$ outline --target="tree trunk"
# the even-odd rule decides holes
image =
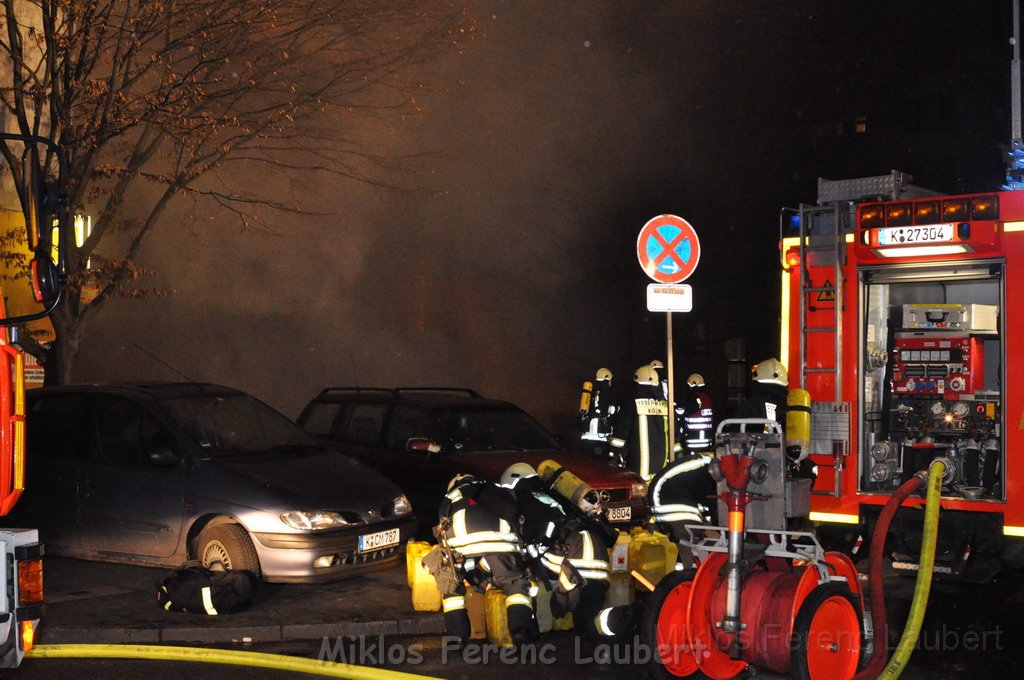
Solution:
[[[74,312],[69,310],[67,304],[61,304],[55,312],[50,317],[55,333],[55,339],[45,352],[43,364],[45,371],[44,384],[48,386],[66,384],[70,382],[72,377],[72,366],[80,345],[80,326],[79,319],[75,317]]]

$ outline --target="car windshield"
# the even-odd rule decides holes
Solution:
[[[440,410],[439,417],[453,448],[459,451],[472,452],[503,450],[554,449],[559,447],[556,439],[536,421],[524,412],[510,405],[490,405],[474,407],[451,407]]]
[[[205,451],[214,457],[242,453],[260,452],[281,448],[316,446],[316,441],[284,416],[261,402],[247,395],[238,393],[216,394],[198,394],[185,397],[168,399],[161,402],[167,413],[178,422],[189,436]]]

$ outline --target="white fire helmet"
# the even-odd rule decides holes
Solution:
[[[612,373],[609,369],[601,367],[596,373],[595,379],[600,382],[605,381],[610,384],[612,380]]]
[[[769,384],[774,384],[782,386],[788,386],[788,373],[786,367],[777,359],[773,357],[756,364],[752,369],[753,375],[753,379],[757,382]]]
[[[654,386],[659,385],[659,380],[655,369],[650,365],[645,365],[640,367],[636,370],[634,378],[636,383],[646,385]]]
[[[520,479],[531,477],[536,477],[538,473],[529,463],[519,462],[511,465],[504,471],[501,477],[500,485],[507,488],[514,488]]]

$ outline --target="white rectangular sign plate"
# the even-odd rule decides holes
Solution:
[[[653,312],[692,312],[692,289],[690,285],[684,284],[647,284],[647,310]]]

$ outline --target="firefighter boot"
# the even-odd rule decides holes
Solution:
[[[514,593],[506,597],[506,603],[509,632],[514,643],[519,645],[531,642],[538,638],[538,628],[533,615],[532,600],[528,594]]]
[[[471,634],[471,626],[464,594],[445,597],[443,601],[444,620],[447,635],[458,638],[463,643],[469,642]]]

